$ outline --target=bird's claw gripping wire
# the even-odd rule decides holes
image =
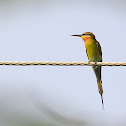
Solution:
[[[88,65],[93,67],[95,70],[98,66],[96,60],[92,66],[91,61],[88,61]]]

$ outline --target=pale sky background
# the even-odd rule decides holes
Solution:
[[[98,90],[95,76],[91,67],[87,66],[0,66],[0,126],[49,126],[47,125],[55,126],[90,126],[107,125],[122,126],[126,125],[126,67],[102,67],[102,77],[104,93],[103,95],[105,107],[105,110],[102,109],[101,99]],[[96,35],[96,39],[101,43],[103,54],[103,61],[108,62],[126,62],[126,1],[124,0],[72,0],[30,0],[0,0],[0,61],[88,61],[83,41],[77,37],[71,37],[72,34],[81,34],[84,32],[92,32]]]

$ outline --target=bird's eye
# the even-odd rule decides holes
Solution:
[[[82,36],[84,35],[86,34],[82,34]]]

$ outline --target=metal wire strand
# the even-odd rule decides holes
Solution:
[[[45,65],[60,66],[94,66],[92,65],[99,66],[126,66],[126,62],[55,62],[41,61],[28,61],[30,62],[26,61],[22,62],[24,61],[15,62],[17,61],[12,62],[14,61],[0,61],[0,65],[11,65],[20,66],[35,65]]]

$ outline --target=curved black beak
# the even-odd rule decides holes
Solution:
[[[81,35],[70,35],[73,36],[81,37]]]

